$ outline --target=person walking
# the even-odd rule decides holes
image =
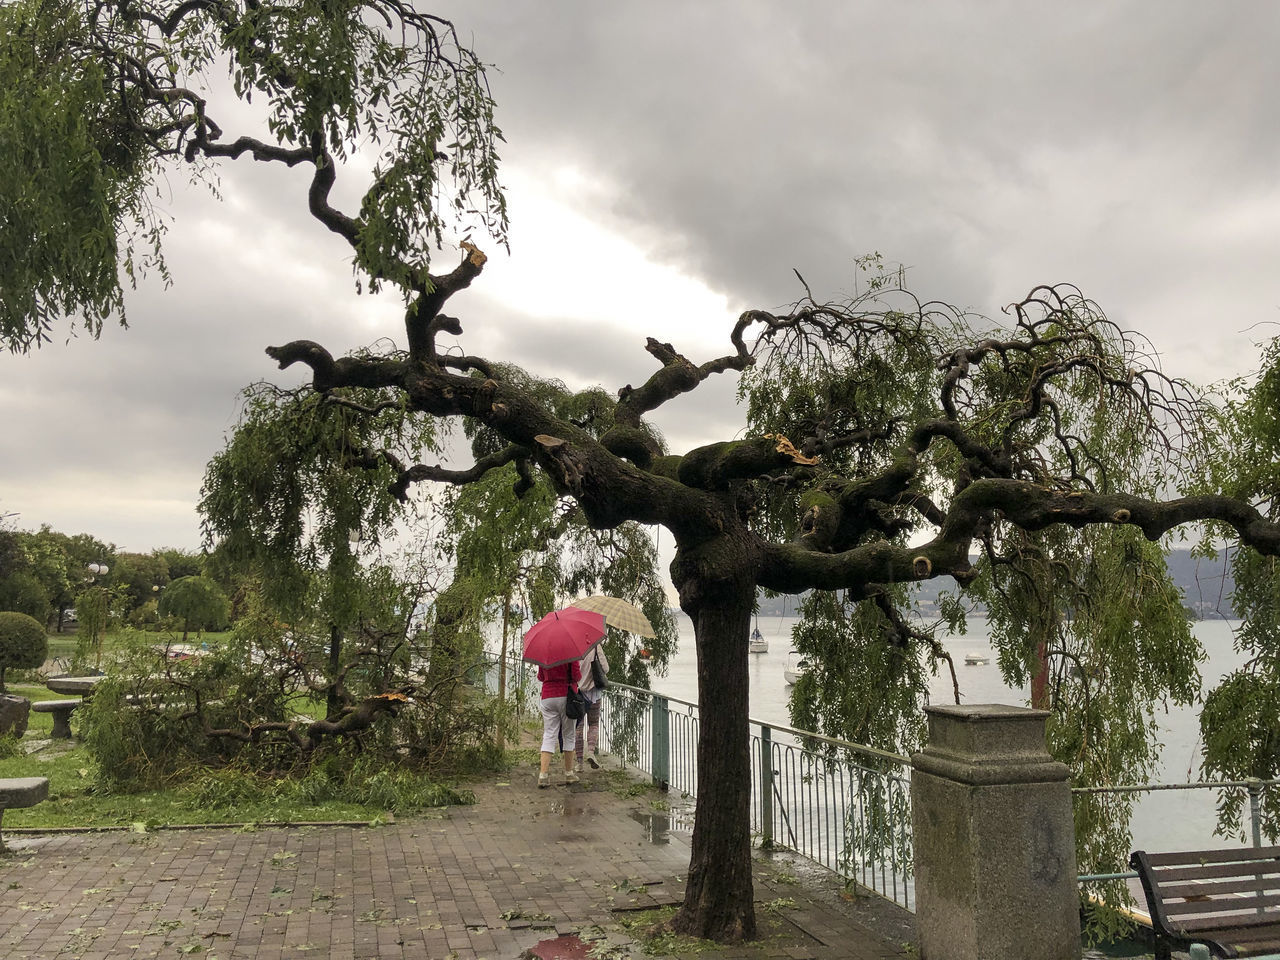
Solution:
[[[596,644],[581,661],[579,689],[587,700],[587,715],[578,721],[576,741],[576,772],[583,772],[584,746],[591,751],[586,760],[593,769],[599,769],[600,765],[596,758],[598,747],[599,721],[604,690],[599,681],[607,676],[609,666],[602,644]]]
[[[577,683],[581,676],[580,664],[577,660],[551,667],[538,666],[538,678],[542,683],[540,706],[543,719],[543,730],[538,788],[547,788],[550,784],[550,766],[553,753],[562,748],[564,755],[564,784],[576,783],[580,779],[573,768],[576,724],[565,715],[566,699],[571,685]]]

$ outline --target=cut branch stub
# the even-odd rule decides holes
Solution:
[[[487,255],[475,245],[468,241],[463,241],[459,246],[468,253],[466,259],[469,264],[477,270],[481,269],[487,261]]]
[[[548,475],[559,490],[577,493],[581,491],[582,474],[580,466],[571,455],[571,449],[567,441],[550,435],[539,434],[533,439],[544,449],[546,456],[541,460]]]

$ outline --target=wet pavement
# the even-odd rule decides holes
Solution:
[[[671,797],[607,767],[585,773],[580,784],[538,790],[532,766],[474,786],[478,802],[369,828],[329,827],[169,830],[151,833],[5,834],[12,853],[0,859],[0,958],[103,960],[193,956],[205,960],[301,958],[467,958],[582,957],[615,960],[641,956],[802,960],[839,957],[866,960],[915,957],[912,914],[874,895],[847,890],[828,873],[789,855],[756,854],[755,895],[762,940],[733,947],[667,939],[643,943],[654,921],[648,910],[680,903],[688,864],[692,812]]]

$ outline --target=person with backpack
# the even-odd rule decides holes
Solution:
[[[584,743],[591,750],[586,762],[594,769],[599,769],[600,765],[596,758],[598,751],[598,738],[601,703],[607,683],[608,662],[602,644],[595,644],[580,662],[580,681],[578,687],[587,700],[587,714],[578,723],[575,749],[577,773],[584,770]]]

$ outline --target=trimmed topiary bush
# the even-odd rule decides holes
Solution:
[[[5,671],[10,668],[23,669],[33,669],[41,666],[47,657],[48,641],[44,626],[37,620],[25,614],[11,611],[0,613],[0,693],[5,691],[4,679]]]

